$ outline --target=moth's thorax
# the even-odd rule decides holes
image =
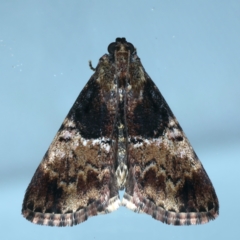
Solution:
[[[115,51],[115,59],[116,73],[119,81],[119,85],[121,88],[121,86],[126,80],[127,77],[128,79],[129,73],[128,75],[129,67],[130,51],[125,50],[125,51],[121,49],[121,51]]]

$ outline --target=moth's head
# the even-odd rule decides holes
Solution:
[[[116,38],[116,41],[110,44],[109,43],[108,50],[108,51],[111,55],[114,54],[115,51],[120,52],[126,52],[130,51],[130,54],[132,54],[137,51],[136,50],[132,43],[127,42],[125,38]]]

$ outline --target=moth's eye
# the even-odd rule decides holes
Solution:
[[[108,52],[111,54],[113,54],[117,46],[117,43],[116,42],[112,42],[114,43],[109,44],[108,48]]]
[[[131,55],[133,53],[135,49],[133,45],[132,44],[128,42],[127,45],[128,43],[127,49],[130,50]]]
[[[108,47],[108,52],[111,54],[113,54],[115,50],[119,50],[120,48],[117,42],[115,42],[111,43]],[[131,55],[133,53],[135,49],[133,45],[132,44],[127,42],[126,45],[125,44],[127,50],[130,50]]]

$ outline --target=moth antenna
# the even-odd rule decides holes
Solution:
[[[89,66],[91,70],[96,71],[96,68],[93,67],[92,64],[91,60],[89,60]]]

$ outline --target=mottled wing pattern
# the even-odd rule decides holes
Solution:
[[[207,174],[176,119],[160,92],[145,71],[137,55],[132,55],[129,71],[129,85],[127,93],[126,108],[126,123],[128,130],[128,145],[127,152],[128,176],[126,184],[126,190],[122,204],[131,209],[137,212],[143,212],[150,215],[154,218],[168,224],[180,225],[203,224],[217,217],[219,208],[218,200],[212,184]]]
[[[88,217],[96,215],[100,213],[107,213],[117,209],[120,203],[115,173],[116,138],[116,131],[113,129],[116,124],[116,117],[117,105],[116,98],[117,92],[111,64],[106,54],[100,60],[98,65],[96,71],[80,94],[59,130],[33,177],[31,182],[27,188],[22,208],[22,213],[25,218],[34,223],[52,226],[71,226],[87,220]]]
[[[126,189],[122,203],[121,204],[135,211],[147,213],[156,219],[168,224],[181,225],[202,224],[216,218],[219,212],[219,204],[213,185],[177,121],[160,92],[145,71],[137,55],[135,47],[124,38],[117,38],[115,42],[111,43],[108,47],[109,54],[105,54],[100,60],[96,69],[89,65],[95,72],[77,99],[62,125],[35,173],[26,192],[22,209],[23,216],[34,223],[52,226],[71,226],[85,221],[88,217],[103,213],[107,213],[117,209],[120,204],[118,190]]]

